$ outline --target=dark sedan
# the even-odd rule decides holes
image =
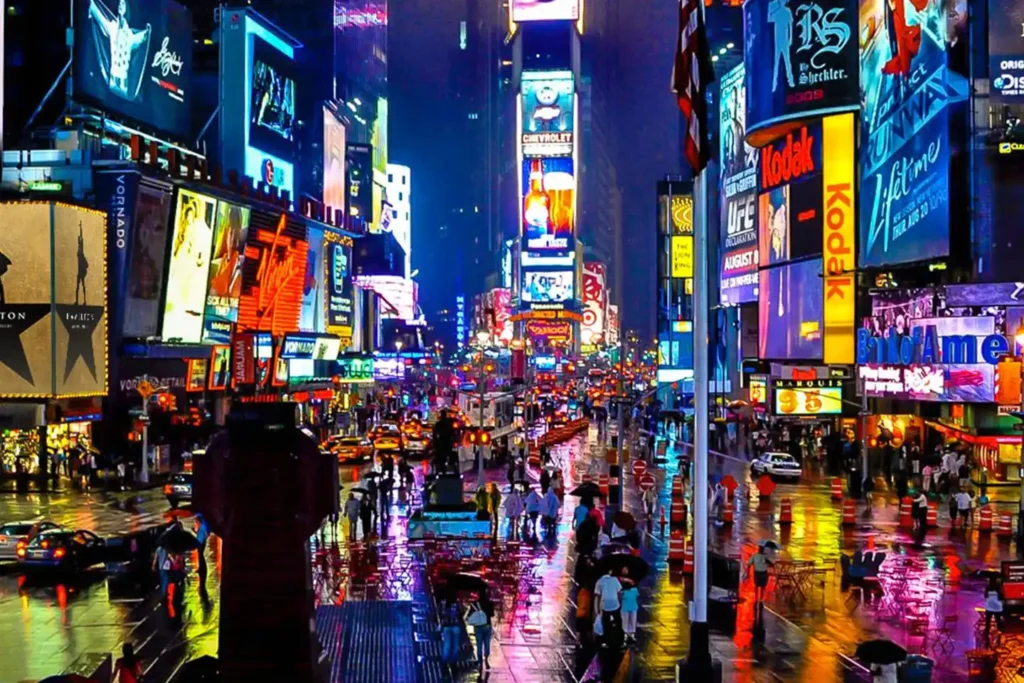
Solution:
[[[25,547],[19,548],[17,552],[20,565],[26,568],[53,569],[75,571],[85,569],[105,560],[106,542],[88,530],[75,530],[59,529],[45,531],[34,537]]]
[[[14,560],[18,559],[16,552],[18,548],[24,548],[32,538],[44,531],[61,528],[58,524],[48,521],[24,521],[20,522],[13,522],[0,525],[0,560]]]

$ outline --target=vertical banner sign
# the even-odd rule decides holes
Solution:
[[[824,167],[824,209],[825,215],[823,240],[824,258],[824,337],[823,359],[826,364],[853,364],[855,360],[855,333],[856,263],[854,250],[855,238],[855,211],[856,201],[854,185],[855,177],[854,114],[842,114],[824,118],[822,124]]]
[[[233,341],[233,376],[236,384],[251,384],[255,382],[255,368],[254,335],[250,333],[241,333],[236,335]]]
[[[585,262],[583,266],[583,287],[582,298],[584,306],[581,340],[584,344],[592,345],[602,343],[605,335],[607,295],[606,278],[606,267],[604,263],[598,262]]]
[[[140,176],[137,172],[126,170],[105,170],[96,173],[95,188],[99,206],[107,212],[107,270],[111,305],[110,316],[111,328],[117,336],[121,333],[128,282],[135,218]]]

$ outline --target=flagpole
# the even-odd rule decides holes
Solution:
[[[693,471],[694,517],[693,535],[694,559],[694,586],[686,680],[701,681],[712,681],[712,665],[710,651],[709,629],[707,621],[708,577],[708,460],[709,434],[709,382],[708,327],[709,323],[708,278],[708,215],[706,171],[701,171],[694,180],[694,283],[693,287],[694,307],[694,407],[695,411]]]

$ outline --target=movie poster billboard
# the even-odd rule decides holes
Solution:
[[[346,127],[327,106],[323,107],[324,129],[323,190],[322,203],[332,211],[341,211],[345,216],[346,150]],[[334,215],[332,212],[328,218],[333,219]],[[332,219],[327,222],[334,223]]]
[[[135,233],[131,242],[130,267],[124,310],[123,336],[134,338],[146,338],[158,335],[162,300],[165,280],[164,275],[168,245],[168,232],[172,196],[168,191],[143,184],[139,188],[136,208]]]
[[[860,105],[858,82],[857,0],[818,0],[814,2],[797,2],[793,0],[748,0],[744,4],[744,63],[758,66],[746,73],[746,128],[748,140],[759,147],[802,122],[830,114],[857,111]]]
[[[162,330],[163,341],[177,341],[181,343],[199,343],[202,336],[213,229],[216,218],[216,199],[187,190],[181,189],[178,194],[168,271]]]
[[[936,0],[862,0],[860,9],[862,106],[860,224],[860,267],[879,267],[943,257],[949,255],[950,104],[963,98],[963,79],[948,71],[946,41],[948,33],[946,3]]]
[[[242,331],[268,331],[277,336],[297,331],[299,327],[308,251],[305,225],[296,220],[289,220],[285,213],[278,216],[254,211],[251,216],[249,234],[244,253],[242,284],[239,305],[237,330]]]
[[[605,264],[600,262],[584,262],[582,299],[584,308],[581,332],[581,342],[585,344],[598,344],[603,343],[605,334],[607,297],[607,273]]]
[[[823,190],[822,186],[823,144],[821,124],[801,126],[759,150],[760,162],[758,208],[757,212],[759,233],[759,262],[761,267],[776,265],[822,252],[823,227]]]
[[[299,330],[305,332],[325,332],[325,312],[326,306],[324,301],[325,283],[324,230],[311,226],[307,226],[307,236],[308,248],[302,299],[302,304]]]
[[[758,151],[746,143],[744,66],[740,64],[722,77],[720,84],[720,143],[721,177],[720,251],[721,255],[720,282],[721,304],[739,304],[757,301],[759,256],[758,250],[757,195]]]
[[[989,74],[991,81],[991,96],[994,102],[1012,103],[1024,101],[1024,4],[1019,0],[988,0],[988,38]]]
[[[152,129],[185,140],[192,140],[189,81],[191,74],[192,38],[191,12],[172,0],[74,0],[74,98]]]
[[[238,307],[241,288],[245,245],[247,241],[250,216],[250,210],[221,200],[217,207],[205,315],[203,323],[203,342],[208,343],[226,344],[231,342],[233,327],[238,317]]]
[[[521,300],[526,303],[565,303],[574,298],[574,271],[549,271],[539,272],[529,271],[524,273],[524,278],[520,294]]]
[[[572,71],[553,71],[533,72],[527,71],[522,74],[521,85],[522,124],[520,149],[523,158],[572,156],[574,151],[575,102],[574,77]]]
[[[551,21],[577,21],[580,17],[580,6],[583,0],[510,0],[512,22]]]
[[[570,252],[575,249],[576,187],[573,158],[535,158],[524,160],[522,170],[522,237],[526,250],[548,252]]]
[[[326,309],[326,331],[340,336],[351,338],[353,333],[353,285],[351,269],[352,249],[345,239],[332,233],[327,233],[325,237],[324,250],[324,272],[326,291],[325,299]]]
[[[769,360],[816,360],[822,357],[822,334],[823,284],[820,259],[812,259],[760,270],[759,325],[759,358]]]
[[[504,342],[509,342],[513,339],[514,333],[514,328],[510,321],[512,313],[511,300],[511,289],[502,287],[492,290],[493,297],[492,302],[494,314],[493,315],[494,325],[492,334],[495,338]]]
[[[347,143],[346,148],[345,169],[348,194],[346,203],[348,208],[347,226],[350,231],[362,234],[368,233],[374,217],[373,182],[373,149],[370,145],[358,143]]]

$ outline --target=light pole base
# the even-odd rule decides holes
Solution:
[[[686,659],[677,661],[676,668],[676,683],[690,682],[699,683],[722,683],[722,663],[711,658],[710,649],[709,624],[705,623],[691,623],[690,648]]]

